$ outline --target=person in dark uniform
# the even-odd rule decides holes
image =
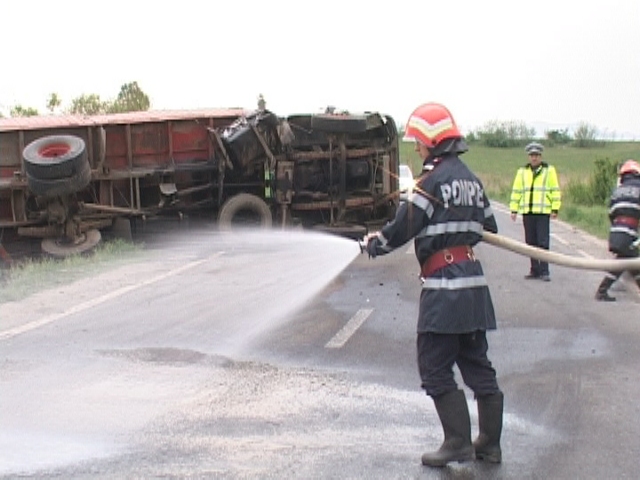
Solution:
[[[640,164],[634,160],[626,160],[619,170],[619,183],[611,195],[609,205],[609,217],[611,223],[609,237],[609,251],[615,254],[617,258],[638,258],[639,241],[638,228],[640,221]],[[615,297],[609,295],[608,290],[623,272],[608,272],[600,284],[595,295],[596,300],[603,301],[615,301]],[[640,288],[640,271],[630,271],[636,282]]]
[[[459,158],[468,148],[449,110],[436,102],[420,105],[410,116],[406,130],[405,140],[414,141],[416,150],[423,160],[423,170],[406,202],[401,203],[394,219],[383,227],[380,232],[366,236],[366,249],[371,258],[389,253],[414,238],[415,253],[421,268],[422,291],[420,297],[417,331],[417,358],[422,387],[433,400],[444,432],[444,441],[437,451],[424,453],[422,463],[427,466],[442,467],[453,461],[463,462],[475,458],[500,464],[502,456],[500,444],[503,412],[503,395],[497,383],[496,372],[487,356],[488,346],[486,331],[496,329],[494,309],[483,269],[472,248],[481,240],[483,230],[497,233],[497,225],[482,183]],[[458,366],[464,382],[474,393],[478,404],[479,436],[472,444],[470,418],[466,397],[454,379],[454,364]]]

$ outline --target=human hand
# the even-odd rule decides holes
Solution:
[[[517,217],[517,213],[513,213],[512,211],[511,216],[512,221],[515,221]]]
[[[551,219],[557,219],[558,215],[557,213],[552,212],[551,215]]]
[[[375,234],[370,234],[365,237],[366,244],[366,248],[369,258],[375,258],[378,253],[378,247],[382,245],[382,243],[377,233],[373,233]]]

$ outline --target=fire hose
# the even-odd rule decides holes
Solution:
[[[596,259],[575,257],[531,246],[515,240],[496,234],[485,231],[483,233],[483,241],[497,247],[528,257],[549,263],[571,268],[614,272],[630,270],[640,270],[640,257],[624,259]],[[377,234],[371,234],[359,241],[361,252],[365,252],[366,250],[368,239]],[[640,248],[640,238],[632,245],[636,248]]]
[[[483,240],[491,245],[542,261],[571,268],[614,272],[630,270],[640,270],[640,258],[626,259],[596,259],[575,257],[530,246],[518,241],[496,234],[485,231],[483,233]]]

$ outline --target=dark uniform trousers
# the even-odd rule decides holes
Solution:
[[[447,334],[431,332],[419,333],[417,338],[418,364],[422,387],[428,395],[434,398],[458,389],[454,378],[453,365],[457,364],[464,382],[474,393],[476,397],[495,394],[499,392],[496,376],[496,372],[487,356],[488,346],[485,331],[477,331],[472,333],[458,334]]]
[[[550,214],[525,214],[522,216],[525,233],[525,241],[527,245],[538,247],[542,249],[549,250],[550,240]],[[549,275],[549,267],[548,263],[531,258],[531,269],[530,273],[537,276],[544,275]]]

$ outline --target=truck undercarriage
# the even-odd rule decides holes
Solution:
[[[393,118],[375,113],[358,114],[336,113],[294,115],[284,118],[267,111],[216,110],[179,112],[144,112],[96,117],[76,117],[17,119],[0,119],[0,226],[4,238],[42,238],[42,249],[51,255],[62,256],[88,250],[100,241],[100,231],[111,228],[118,222],[177,212],[181,214],[197,210],[216,217],[220,229],[230,229],[245,224],[284,227],[291,225],[323,229],[350,236],[363,236],[369,224],[382,224],[393,216],[398,200],[398,134]]]

